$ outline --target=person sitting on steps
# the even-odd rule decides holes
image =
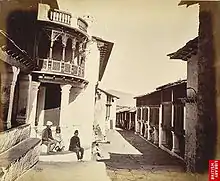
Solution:
[[[62,152],[63,151],[65,146],[64,145],[63,140],[61,134],[61,129],[58,125],[56,128],[56,132],[54,138],[57,142],[57,146],[56,144],[55,149],[57,152]]]
[[[84,148],[82,148],[80,142],[80,138],[78,136],[79,133],[77,129],[74,133],[74,135],[70,140],[69,151],[72,151],[76,153],[78,161],[82,161],[84,153]]]
[[[51,121],[47,121],[46,126],[47,127],[43,130],[42,135],[42,144],[45,144],[47,147],[47,153],[49,154],[54,152],[53,150],[55,147],[57,143],[57,141],[53,138],[52,133],[51,126],[52,128],[53,123]]]
[[[95,144],[93,150],[93,155],[95,156],[96,160],[98,160],[102,158],[103,158],[103,157],[101,153],[101,148],[100,150],[99,145],[96,141],[94,144]]]

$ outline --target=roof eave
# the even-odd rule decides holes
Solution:
[[[195,0],[181,0],[181,1],[178,5],[178,6],[185,5],[188,7],[195,4],[199,3],[199,1]]]

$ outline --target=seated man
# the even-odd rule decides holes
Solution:
[[[53,138],[52,133],[51,127],[53,123],[51,121],[47,121],[46,126],[47,127],[43,130],[42,135],[42,144],[48,145],[47,146],[47,151],[48,155],[49,153],[53,153],[53,149],[54,149],[57,143],[57,141]]]
[[[79,133],[77,129],[74,133],[74,136],[71,138],[69,147],[69,151],[72,151],[76,153],[78,161],[82,161],[84,153],[84,149],[81,147],[80,142],[80,138],[78,136]]]

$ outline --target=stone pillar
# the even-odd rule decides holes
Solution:
[[[129,130],[131,130],[132,124],[132,112],[130,112],[130,116],[129,125]]]
[[[148,126],[146,127],[148,127],[147,132],[147,140],[151,141],[149,140],[151,140],[150,127],[151,129],[150,124],[150,107],[147,107],[148,111],[148,119],[147,117],[148,123],[147,121]]]
[[[145,131],[144,132],[144,137],[146,138],[148,135],[148,123],[146,122],[144,122]]]
[[[172,152],[176,153],[180,153],[179,144],[179,140],[175,133],[172,131],[173,141],[173,143]]]
[[[163,137],[162,123],[163,115],[163,106],[161,103],[159,110],[159,146],[161,146],[162,145]]]
[[[143,107],[141,107],[141,113],[140,126],[140,132],[139,130],[140,135],[143,135]]]
[[[154,137],[154,144],[156,144],[156,146],[159,142],[159,134],[157,129],[155,128],[157,127],[152,128],[154,129],[154,135],[153,133]]]
[[[46,87],[42,86],[40,86],[39,91],[38,99],[37,110],[37,125],[38,127],[43,128],[44,124],[44,113],[45,103],[45,99]]]
[[[171,151],[175,153],[179,153],[180,152],[179,145],[179,140],[176,134],[175,133],[175,111],[174,98],[174,94],[172,89],[172,93],[171,100],[172,98],[171,113],[171,125],[174,130],[172,132],[172,149]]]
[[[137,134],[139,129],[138,127],[139,127],[138,123],[139,125],[138,121],[138,117],[139,109],[137,107],[136,111],[135,120],[135,134]]]
[[[28,93],[27,97],[27,101],[26,114],[26,122],[29,122],[30,114],[31,108],[30,110],[31,102],[31,95],[32,81],[32,76],[30,75],[28,75],[28,88],[27,95]]]
[[[36,118],[37,106],[38,96],[38,92],[40,84],[40,82],[32,81],[31,84],[31,88],[29,104],[28,106],[29,110],[29,122],[31,126],[31,137],[37,137],[36,130],[35,121],[36,123]]]
[[[8,130],[9,129],[11,128],[11,121],[12,115],[13,103],[14,97],[15,87],[17,80],[18,75],[20,71],[20,69],[14,66],[12,66],[13,76],[10,88],[9,103],[8,113],[6,126]]]
[[[68,120],[67,116],[68,112],[67,111],[69,103],[70,90],[72,86],[68,84],[66,85],[60,85],[61,89],[61,101],[60,116],[60,126],[65,129],[66,127],[67,129],[69,124],[68,123],[72,120]]]
[[[186,106],[184,104],[184,112],[183,125],[183,130],[186,130]]]

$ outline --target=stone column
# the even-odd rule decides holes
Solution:
[[[129,130],[131,130],[132,124],[132,112],[130,112],[130,116],[129,125]]]
[[[7,129],[10,129],[11,127],[11,120],[12,114],[13,104],[14,96],[15,88],[17,80],[18,75],[20,71],[20,69],[14,66],[12,66],[13,76],[12,81],[10,87],[9,103],[8,113],[7,117],[7,121],[6,125]]]
[[[139,133],[138,132],[138,110],[139,110],[137,106],[135,117],[135,134]]]
[[[36,119],[38,123],[37,126],[42,128],[44,125],[44,115],[45,99],[46,87],[42,86],[40,86],[39,91],[37,109],[37,119]]]
[[[31,84],[31,89],[29,102],[28,107],[30,109],[29,112],[30,116],[29,114],[29,122],[31,126],[31,137],[37,137],[36,130],[35,121],[36,123],[36,118],[37,106],[38,96],[38,92],[40,84],[40,82],[32,81]]]
[[[143,107],[141,107],[141,113],[140,126],[140,132],[139,130],[140,135],[143,135]]]
[[[156,144],[156,146],[159,142],[159,134],[157,129],[155,128],[157,127],[152,128],[154,129],[154,144]]]
[[[179,145],[179,140],[176,134],[175,133],[175,112],[174,97],[174,93],[172,89],[172,93],[171,100],[172,98],[171,113],[171,125],[174,130],[172,130],[172,149],[171,151],[175,153],[179,153],[180,152]]]
[[[147,107],[148,111],[148,116],[147,121],[148,119],[147,125],[148,123],[147,136],[147,140],[151,141],[149,140],[151,140],[150,127],[151,129],[150,124],[150,107]]]
[[[142,135],[146,138],[148,134],[148,123],[144,122],[145,132],[144,130],[144,135]]]
[[[68,126],[68,122],[71,121],[67,119],[68,115],[66,114],[68,114],[67,110],[69,103],[70,89],[72,86],[68,84],[66,85],[60,85],[61,89],[61,101],[60,116],[60,126],[63,128],[67,128]]]

